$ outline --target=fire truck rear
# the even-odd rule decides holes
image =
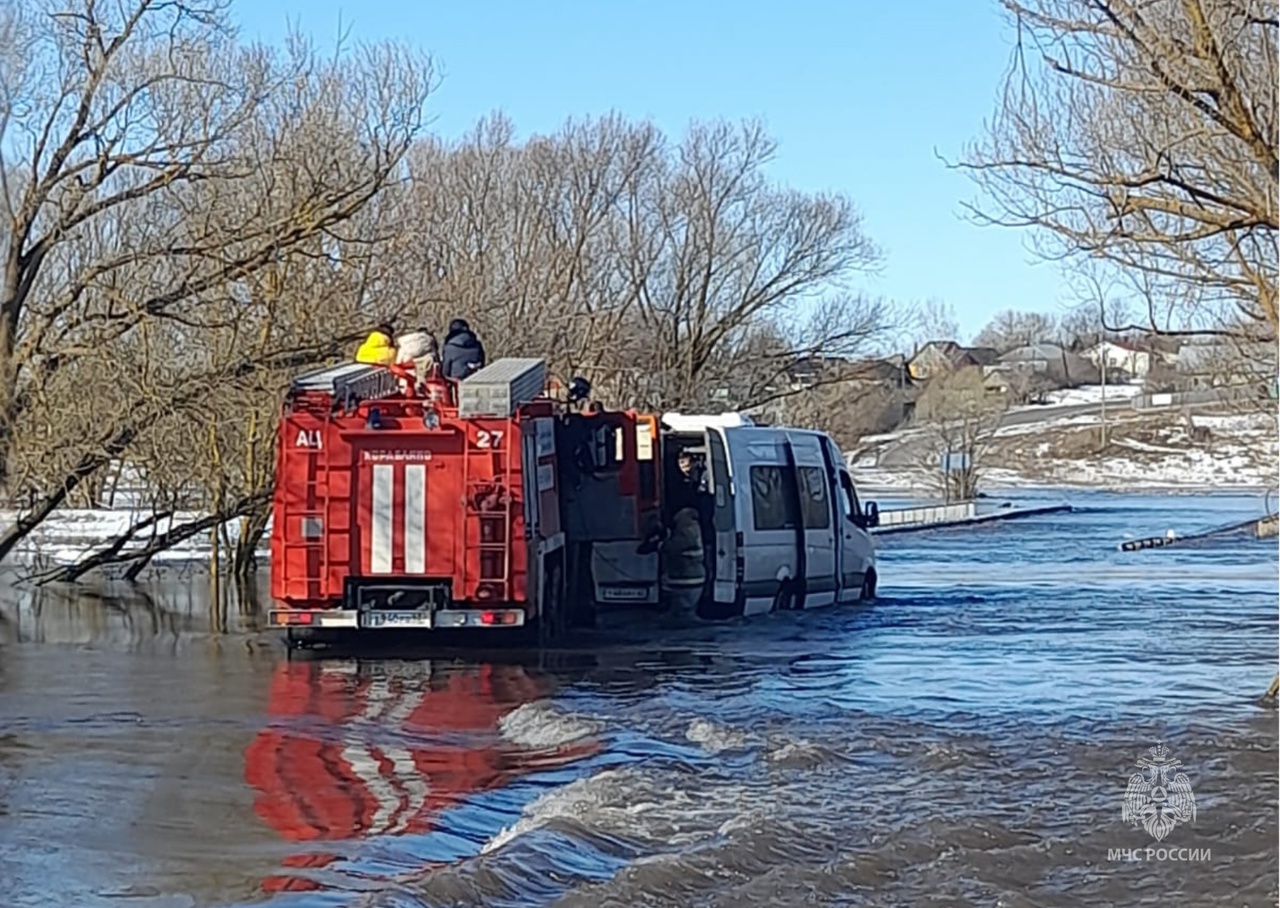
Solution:
[[[538,359],[499,359],[461,383],[429,381],[425,395],[404,391],[407,374],[381,367],[349,363],[307,374],[291,383],[280,422],[272,540],[272,625],[288,629],[291,641],[302,644],[357,630],[408,629],[537,629],[540,636],[554,636],[566,626],[566,538],[560,524],[558,442],[563,420],[556,403],[545,396],[546,368]]]

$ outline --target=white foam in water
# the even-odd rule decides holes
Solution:
[[[526,806],[520,819],[510,826],[503,828],[481,848],[481,855],[499,849],[517,837],[538,828],[559,817],[567,817],[589,824],[591,815],[605,802],[610,799],[611,790],[626,784],[625,779],[634,773],[629,769],[609,769],[592,776],[575,781],[542,795]]]
[[[748,740],[746,734],[737,730],[721,726],[702,718],[695,718],[690,723],[686,732],[686,738],[691,742],[702,746],[704,750],[714,753],[729,749],[741,748],[747,746]]]
[[[704,841],[717,835],[720,828],[746,817],[757,804],[738,785],[712,784],[697,776],[678,778],[668,773],[657,775],[638,766],[605,770],[544,794],[526,806],[520,819],[499,831],[480,849],[482,854],[500,849],[519,837],[561,819],[568,819],[597,831],[668,845],[681,845]],[[693,790],[681,788],[681,784],[694,786]]]
[[[521,706],[504,716],[499,723],[500,734],[509,741],[523,747],[538,749],[552,748],[599,734],[604,727],[602,723],[560,713],[553,708],[548,701],[535,701]]]

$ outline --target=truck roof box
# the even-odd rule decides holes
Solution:
[[[462,418],[487,416],[504,418],[512,416],[521,405],[537,398],[545,391],[547,370],[545,361],[539,358],[502,358],[458,382],[458,414]]]

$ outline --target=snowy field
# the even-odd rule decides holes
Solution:
[[[1104,453],[1094,451],[1100,419],[1099,414],[1083,414],[1040,423],[1008,426],[996,430],[982,470],[981,487],[992,491],[1045,486],[1084,487],[1123,491],[1179,490],[1217,488],[1263,489],[1276,487],[1278,454],[1274,419],[1264,415],[1194,415],[1190,425],[1209,430],[1212,437],[1208,443],[1192,444],[1184,420],[1174,413],[1147,419],[1109,420],[1110,444]],[[855,480],[867,494],[882,491],[905,492],[938,484],[931,468],[885,466],[878,463],[884,451],[909,449],[926,443],[927,432],[916,430],[883,437],[880,449],[863,450],[850,466]]]

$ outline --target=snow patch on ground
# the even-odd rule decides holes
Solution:
[[[1052,391],[1045,396],[1049,405],[1072,405],[1095,404],[1103,401],[1125,403],[1142,393],[1143,387],[1141,383],[1127,384],[1085,385],[1075,388]]]
[[[19,563],[48,566],[73,564],[102,550],[122,534],[152,516],[149,511],[132,509],[105,510],[67,509],[56,512],[34,529],[14,550],[13,559]],[[156,555],[154,559],[156,563],[206,561],[211,551],[212,531],[205,530]],[[155,538],[171,529],[206,516],[198,511],[179,511],[150,525],[123,547],[122,553],[141,551]],[[239,521],[233,521],[219,531],[219,537],[229,549],[239,537]],[[0,510],[0,530],[8,530],[20,517],[20,511]],[[269,524],[258,556],[264,555],[270,532]]]

